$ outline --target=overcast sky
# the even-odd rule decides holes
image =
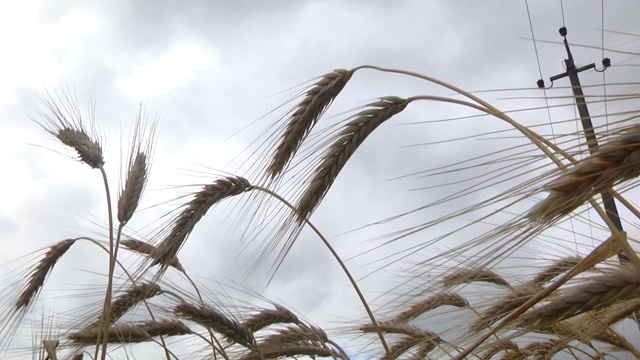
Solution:
[[[24,255],[23,265],[37,256],[29,253],[66,238],[96,233],[106,222],[104,192],[98,172],[68,158],[73,155],[36,124],[46,90],[71,89],[84,112],[93,101],[113,192],[117,192],[121,152],[141,103],[150,119],[158,119],[152,174],[142,208],[131,224],[131,231],[150,235],[162,225],[161,217],[182,202],[165,203],[198,189],[174,186],[208,183],[224,170],[253,178],[241,160],[258,161],[250,154],[260,133],[277,122],[286,108],[270,113],[295,95],[309,81],[338,67],[347,69],[366,64],[405,69],[429,75],[467,90],[532,89],[478,94],[504,110],[546,106],[543,100],[507,100],[501,98],[542,95],[535,82],[563,72],[564,48],[560,44],[538,42],[536,55],[525,1],[109,1],[23,1],[0,4],[0,161],[3,170],[0,185],[0,240],[2,244],[0,278],[6,284],[15,280],[11,260]],[[413,123],[477,114],[457,106],[425,102],[414,105],[391,123],[381,126],[351,160],[312,219],[346,259],[378,244],[367,241],[381,234],[415,225],[417,220],[403,219],[389,228],[372,227],[345,235],[338,235],[441,198],[439,190],[407,191],[433,184],[417,176],[390,182],[396,177],[458,161],[523,140],[511,139],[454,141],[434,146],[403,147],[506,129],[499,121],[485,117],[467,121],[424,124]],[[225,216],[237,210],[231,203],[205,217],[179,255],[190,272],[204,282],[240,283],[274,301],[283,303],[324,327],[338,326],[365,316],[343,274],[316,237],[305,230],[269,287],[265,289],[270,263],[247,275],[247,271],[254,262],[250,248],[243,251],[242,228]],[[592,46],[572,48],[578,67],[593,62],[600,68],[603,44],[614,65],[604,76],[592,70],[580,75],[584,85],[638,81],[632,64],[637,64],[640,3],[633,1],[571,1],[556,1],[530,1],[529,6],[535,39],[559,42],[558,28],[567,25],[570,43]],[[451,95],[451,91],[415,79],[365,70],[356,73],[325,118],[328,124],[338,123],[348,112],[378,96]],[[51,283],[61,286],[86,283],[84,270],[106,271],[105,255],[87,244],[71,250],[51,276]],[[573,109],[565,107],[551,111],[513,113],[519,121],[540,124],[575,118]],[[365,266],[415,242],[387,247],[348,263],[359,278],[378,266]],[[392,286],[397,269],[390,269],[362,281],[371,300]],[[564,131],[561,127],[537,129],[545,135]],[[608,90],[621,93],[635,91],[631,85]],[[438,183],[459,181],[459,177],[438,177]],[[481,193],[450,206],[466,206]],[[553,96],[569,96],[569,89],[553,91]],[[602,114],[604,105],[596,103],[591,111]],[[442,215],[440,208],[417,217]],[[541,258],[551,258],[553,249],[548,248]],[[553,85],[568,86],[567,78]],[[437,244],[438,252],[449,245]]]

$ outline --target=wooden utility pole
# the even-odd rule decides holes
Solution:
[[[566,27],[562,27],[559,31],[564,40],[565,47],[568,57],[565,61],[566,71],[550,78],[551,82],[565,77],[569,77],[578,111],[580,116],[590,154],[593,154],[598,148],[598,144],[588,109],[582,89],[578,75],[580,72],[591,69],[595,69],[595,63],[576,68],[572,54],[570,50],[566,35],[567,31]],[[612,222],[618,230],[623,231],[621,222],[615,202],[612,195],[607,190],[601,194],[605,211]],[[610,59],[606,58],[601,61],[605,69],[611,65]],[[620,260],[629,261],[628,257],[623,253],[619,253]],[[538,80],[538,87],[544,88],[544,80]]]

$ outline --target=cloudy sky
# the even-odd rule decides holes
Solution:
[[[89,104],[95,104],[95,119],[104,148],[111,185],[116,193],[123,149],[141,104],[149,119],[158,119],[152,172],[143,205],[129,231],[150,236],[168,219],[164,216],[185,200],[175,199],[198,189],[183,186],[207,183],[225,171],[249,177],[257,175],[248,166],[259,162],[260,146],[270,139],[259,135],[274,130],[295,95],[317,77],[338,68],[348,69],[365,64],[409,70],[438,78],[466,90],[513,89],[477,94],[504,110],[546,108],[542,95],[535,82],[563,72],[565,52],[557,29],[566,24],[573,47],[578,67],[593,62],[599,67],[604,53],[615,64],[605,75],[591,70],[580,75],[584,85],[636,81],[640,3],[631,1],[533,1],[529,5],[530,20],[525,1],[173,1],[24,1],[0,4],[0,162],[3,172],[0,189],[0,239],[2,243],[0,280],[8,286],[23,267],[42,253],[34,252],[62,239],[88,234],[103,240],[107,209],[99,173],[69,159],[72,155],[36,124],[47,92],[71,91],[88,119]],[[439,208],[400,219],[393,225],[350,231],[432,202],[460,189],[408,191],[435,185],[417,175],[391,181],[402,176],[524,143],[512,132],[490,134],[508,128],[496,120],[485,117],[454,122],[427,122],[478,114],[451,104],[420,102],[377,131],[353,157],[312,219],[346,259],[380,244],[372,238],[417,224],[500,192],[494,187]],[[334,260],[313,234],[305,230],[267,288],[273,258],[253,272],[246,273],[255,262],[253,250],[269,238],[248,240],[243,235],[243,225],[233,221],[242,202],[230,203],[206,216],[179,255],[190,272],[217,293],[217,282],[241,285],[304,314],[309,320],[325,326],[339,326],[364,316],[354,294]],[[438,95],[458,98],[451,91],[413,78],[365,70],[357,72],[325,117],[327,124],[336,124],[356,108],[380,96]],[[51,288],[86,284],[91,271],[105,273],[106,257],[89,244],[71,250],[51,276]],[[575,111],[567,105],[513,113],[518,122],[540,125],[537,130],[544,135],[575,131]],[[384,247],[347,263],[359,278],[371,273],[396,252],[448,232],[436,228],[424,238]],[[361,281],[371,300],[392,287],[398,269],[387,268]],[[594,115],[623,110],[625,105],[596,103],[592,107]],[[558,80],[549,96],[569,96],[568,79]],[[608,92],[622,94],[637,91],[632,85],[610,86]],[[436,177],[437,184],[459,181],[461,174]],[[551,258],[557,249],[546,247],[541,259]],[[549,126],[550,119],[568,124],[569,128]],[[403,265],[428,257],[418,252]],[[486,133],[485,138],[446,141]],[[451,245],[439,243],[431,251],[443,251]],[[571,103],[566,99],[551,99],[551,105]],[[606,90],[600,86],[586,91],[597,95]],[[571,245],[558,251],[567,256]],[[609,120],[596,118],[597,126]]]

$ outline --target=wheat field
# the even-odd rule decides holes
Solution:
[[[27,252],[13,242],[8,260],[0,266],[0,357],[10,359],[279,359],[640,359],[640,262],[637,233],[640,214],[635,200],[640,166],[640,126],[637,119],[637,82],[629,68],[615,62],[605,75],[586,75],[585,87],[599,145],[596,150],[587,148],[568,81],[543,90],[528,86],[472,91],[430,75],[429,70],[350,62],[303,73],[309,81],[277,93],[276,107],[258,120],[220,129],[227,153],[220,155],[217,147],[197,148],[195,138],[209,135],[185,114],[177,119],[176,137],[165,143],[162,134],[164,113],[141,104],[128,115],[129,122],[116,126],[101,117],[99,97],[84,97],[83,90],[65,85],[43,89],[31,120],[45,140],[34,147],[55,167],[53,186],[38,193],[42,201],[58,201],[54,216],[28,225],[44,236],[60,222],[73,224],[64,237],[37,239],[37,248]],[[604,210],[602,193],[614,196],[624,230],[619,230]],[[182,158],[171,170],[159,154],[185,154],[199,149],[198,159]],[[212,169],[204,158],[216,164],[218,156],[232,159],[226,167]],[[636,57],[631,44],[623,43],[631,61]],[[187,185],[166,174],[178,172]]]

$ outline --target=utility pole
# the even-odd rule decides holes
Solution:
[[[593,154],[598,148],[598,144],[578,75],[580,72],[591,69],[595,69],[595,63],[576,68],[572,54],[566,37],[567,33],[566,27],[561,27],[559,30],[560,35],[564,38],[564,44],[568,57],[565,61],[566,68],[566,72],[550,77],[552,83],[556,80],[566,77],[569,77],[575,100],[581,120],[590,154]],[[605,210],[610,220],[619,231],[623,231],[621,222],[615,202],[610,192],[606,191],[601,194]],[[604,69],[608,68],[611,64],[610,58],[604,58],[602,62]],[[630,261],[625,253],[620,253],[618,258],[622,261]],[[537,84],[539,88],[545,88],[544,80],[540,79]]]

